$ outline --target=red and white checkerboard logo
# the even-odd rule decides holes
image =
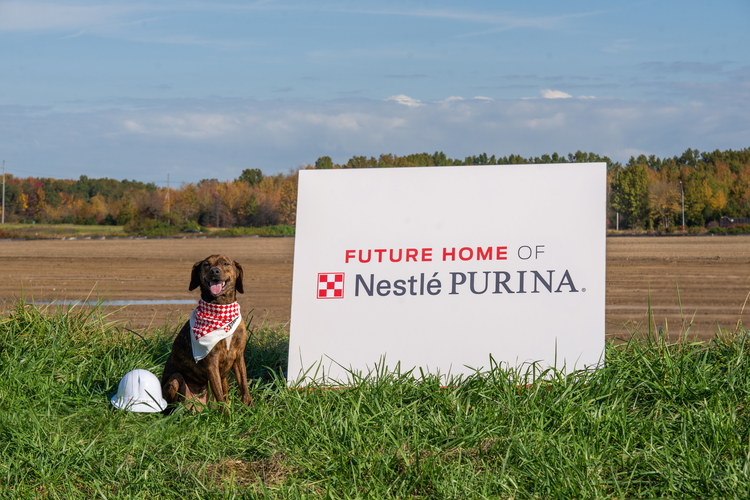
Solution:
[[[318,282],[317,299],[340,299],[344,297],[344,273],[318,273]]]

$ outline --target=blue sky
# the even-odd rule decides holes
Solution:
[[[387,2],[297,2],[109,1],[48,2],[0,0],[0,157],[13,175],[73,178],[83,175],[166,183],[167,173],[174,184],[208,178],[233,179],[245,168],[259,168],[265,173],[287,172],[327,154],[340,163],[352,156],[443,151],[449,156],[461,158],[478,153],[536,155],[589,150],[623,162],[637,154],[675,155],[690,147],[705,150],[750,148],[750,1],[715,2],[667,1],[615,2]]]

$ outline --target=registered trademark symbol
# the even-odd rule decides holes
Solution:
[[[586,288],[582,288],[582,292],[586,292]]]

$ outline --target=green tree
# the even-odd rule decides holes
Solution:
[[[315,168],[318,169],[331,169],[333,168],[333,164],[332,159],[328,156],[322,156],[317,159],[315,163]]]
[[[463,162],[467,165],[487,165],[491,163],[486,153],[482,153],[477,156],[467,156]]]
[[[712,191],[710,187],[707,179],[697,172],[693,172],[683,184],[684,192],[686,223],[691,226],[703,226],[705,223],[704,212],[712,195]]]
[[[365,156],[353,156],[347,163],[344,168],[373,168],[378,166],[378,161],[373,157],[369,158],[369,159]]]
[[[252,187],[260,183],[263,179],[263,175],[260,169],[255,168],[253,169],[244,169],[238,179],[240,181],[245,182]]]
[[[648,166],[633,161],[616,173],[613,187],[612,208],[625,216],[629,226],[634,228],[644,224],[649,214],[648,206],[649,186]]]

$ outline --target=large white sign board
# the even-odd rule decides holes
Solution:
[[[343,383],[350,381],[350,370],[368,374],[383,358],[391,369],[399,362],[401,371],[420,366],[425,372],[458,375],[489,367],[491,358],[513,368],[532,361],[570,371],[603,362],[605,306],[606,163],[439,167],[300,171],[299,177],[288,374],[290,382],[301,382],[306,371]]]

